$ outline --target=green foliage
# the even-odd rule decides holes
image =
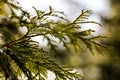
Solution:
[[[64,16],[64,13],[63,12],[55,11],[51,8],[53,7],[49,7],[49,12],[38,10],[34,7],[32,8],[36,11],[36,15],[32,15],[29,13],[25,11],[20,7],[16,5],[11,2],[6,1],[6,5],[7,3],[11,10],[11,17],[5,16],[9,18],[8,22],[10,21],[14,27],[24,27],[28,30],[27,31],[22,37],[19,37],[19,39],[11,39],[11,41],[8,41],[1,45],[0,50],[0,72],[5,78],[10,80],[11,79],[17,80],[18,78],[19,77],[24,75],[29,80],[45,80],[47,77],[47,70],[49,70],[56,74],[56,79],[54,80],[68,80],[66,79],[73,80],[79,80],[84,77],[82,77],[80,74],[71,71],[73,70],[55,63],[55,61],[50,59],[49,54],[47,51],[42,48],[39,48],[39,43],[32,40],[31,38],[34,37],[39,36],[43,36],[48,42],[47,44],[51,51],[51,54],[53,54],[52,52],[56,53],[55,52],[58,47],[57,42],[53,39],[52,38],[58,39],[63,45],[67,51],[70,51],[70,49],[69,45],[73,46],[76,51],[85,49],[84,48],[83,45],[87,47],[90,52],[94,55],[94,48],[98,49],[99,52],[99,47],[105,48],[107,47],[105,47],[99,43],[98,39],[103,38],[105,37],[103,36],[91,36],[92,32],[94,32],[94,30],[88,29],[90,30],[80,31],[81,27],[81,24],[86,23],[93,23],[101,25],[99,23],[92,21],[88,21],[88,17],[90,12],[89,10],[82,10],[81,14],[72,22],[63,17]],[[18,12],[19,10],[21,14],[17,16],[16,9]],[[5,31],[1,29],[1,33]],[[55,19],[50,17],[55,17],[56,20],[53,20]],[[63,15],[63,16],[59,16],[59,15]],[[3,36],[5,37],[4,33]],[[11,30],[10,30],[11,32],[13,31]],[[0,19],[3,20],[5,19]]]

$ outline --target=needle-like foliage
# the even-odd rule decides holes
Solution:
[[[89,10],[82,10],[81,14],[73,21],[69,21],[68,19],[64,18],[64,13],[63,12],[55,11],[50,6],[48,12],[43,11],[39,10],[34,7],[33,6],[34,11],[35,9],[36,15],[32,15],[18,6],[17,2],[14,0],[9,1],[5,0],[0,0],[0,2],[1,2],[8,5],[8,6],[11,11],[11,15],[4,18],[5,19],[1,18],[0,25],[0,31],[3,35],[0,39],[4,39],[4,44],[0,44],[0,74],[1,78],[5,78],[7,80],[17,80],[22,78],[23,76],[29,80],[46,80],[47,78],[47,71],[49,70],[53,72],[56,76],[55,80],[78,80],[82,79],[82,77],[79,73],[75,72],[72,72],[72,69],[70,69],[64,66],[62,66],[58,64],[53,60],[51,60],[49,54],[55,53],[56,49],[58,48],[56,39],[61,43],[62,43],[64,48],[68,51],[70,51],[70,45],[73,46],[76,51],[80,50],[84,50],[85,47],[82,46],[86,46],[89,51],[93,54],[94,54],[94,50],[95,48],[99,51],[100,48],[107,48],[105,47],[99,43],[98,39],[103,38],[105,37],[101,36],[91,36],[91,33],[95,31],[90,29],[88,30],[81,31],[81,24],[88,23],[92,23],[100,25],[100,24],[94,21],[88,21],[88,17],[90,12]],[[33,37],[37,37],[38,36],[43,36],[43,38],[47,40],[47,47],[49,47],[50,51],[50,53],[46,50],[38,46],[42,45],[32,39]],[[13,34],[18,34],[14,30],[12,31],[13,28],[10,28],[10,25],[14,26],[16,31],[18,27],[22,27],[26,28],[26,33],[16,39]],[[7,25],[9,24],[4,24],[4,19],[5,20],[11,24]],[[5,36],[6,33],[8,37],[13,37],[8,40],[5,39],[9,39]],[[10,35],[6,32],[8,32],[12,34],[12,36],[8,36]],[[16,12],[17,12],[21,13],[20,14],[19,16]],[[63,15],[63,16],[59,16],[62,15]],[[7,26],[9,27],[4,27]]]

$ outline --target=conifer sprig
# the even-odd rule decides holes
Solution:
[[[91,53],[94,54],[94,48],[98,49],[100,52],[99,47],[101,47],[106,48],[95,39],[105,38],[102,36],[91,36],[92,32],[94,32],[94,30],[88,29],[90,30],[81,31],[81,24],[86,23],[91,23],[100,24],[94,21],[88,21],[88,17],[90,12],[89,10],[82,10],[80,15],[73,21],[72,22],[65,18],[64,19],[64,14],[63,12],[55,11],[51,8],[53,7],[49,7],[49,11],[47,12],[39,10],[34,7],[33,7],[36,13],[36,15],[32,15],[17,5],[6,0],[6,4],[8,4],[11,10],[11,16],[9,17],[7,16],[13,25],[14,23],[15,25],[15,27],[25,27],[27,30],[25,34],[21,37],[18,39],[12,40],[0,46],[0,56],[1,54],[0,61],[0,65],[1,63],[0,69],[1,71],[0,72],[6,79],[13,79],[17,80],[20,76],[21,79],[23,75],[29,80],[46,80],[47,78],[47,70],[49,70],[53,72],[56,76],[55,80],[79,80],[84,77],[81,76],[81,75],[76,72],[72,72],[72,70],[58,64],[53,61],[55,60],[51,60],[49,55],[48,51],[44,50],[44,49],[39,47],[40,45],[39,43],[31,39],[31,38],[39,36],[43,36],[47,41],[48,47],[49,47],[51,51],[50,53],[53,54],[52,52],[55,52],[58,47],[57,42],[57,41],[53,39],[58,39],[59,42],[63,44],[63,47],[65,47],[67,51],[70,51],[70,49],[69,45],[72,45],[76,51],[80,50],[84,50],[82,46],[83,45],[86,46]],[[16,10],[19,11],[20,11],[21,15],[17,15]],[[55,19],[50,17],[55,17],[60,18],[56,20]],[[5,59],[5,63],[1,62]],[[6,66],[8,67],[3,67]]]

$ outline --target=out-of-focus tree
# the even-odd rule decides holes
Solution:
[[[120,1],[118,0],[110,0],[110,9],[111,9],[109,14],[106,18],[104,15],[103,20],[103,21],[105,25],[105,27],[107,27],[110,38],[109,40],[111,41],[108,42],[109,44],[114,46],[118,52],[119,55],[120,50],[119,49],[120,45],[119,47],[120,39],[119,33],[120,29],[120,14],[119,16],[120,12],[119,10],[120,10],[119,4],[120,6]]]
[[[107,12],[110,12],[109,15],[106,16],[102,15],[102,18],[103,24],[107,32],[108,40],[103,43],[107,44],[109,46],[113,46],[113,47],[116,51],[117,56],[119,56],[116,58],[119,58],[120,56],[120,38],[119,34],[120,30],[120,0],[109,0],[110,10]],[[101,75],[102,73],[100,80],[119,80],[120,78],[119,79],[120,73],[120,64],[119,60],[120,61],[119,59],[114,59],[113,56],[107,55],[108,56],[109,56],[108,62],[106,64],[102,64],[100,65],[101,67]]]

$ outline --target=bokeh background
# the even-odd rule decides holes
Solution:
[[[21,6],[26,10],[32,14],[34,14],[34,11],[32,7],[33,6],[41,10],[49,11],[49,6],[51,6],[54,10],[58,11],[62,11],[67,15],[66,17],[70,20],[72,21],[73,20],[80,14],[81,10],[92,10],[89,19],[93,21],[93,20],[102,24],[102,28],[98,25],[92,24],[88,24],[82,25],[82,30],[91,29],[95,30],[96,32],[91,35],[96,35],[100,34],[106,36],[107,36],[107,38],[103,40],[101,40],[101,44],[108,45],[106,46],[110,46],[114,49],[113,53],[109,52],[109,51],[107,52],[103,50],[103,55],[100,54],[96,52],[94,56],[85,50],[84,52],[78,51],[80,52],[75,52],[71,46],[71,53],[67,52],[61,47],[57,50],[57,54],[55,55],[49,55],[56,59],[56,63],[57,62],[64,65],[68,65],[75,68],[75,70],[79,71],[85,78],[85,80],[120,80],[120,58],[119,60],[120,52],[120,10],[120,0],[18,0]],[[42,42],[42,38],[41,36],[33,39],[37,41],[42,45],[39,46],[46,47],[46,41]],[[49,80],[53,80],[51,79],[54,78],[51,72],[49,76],[52,76]],[[81,45],[82,47],[82,44]]]

